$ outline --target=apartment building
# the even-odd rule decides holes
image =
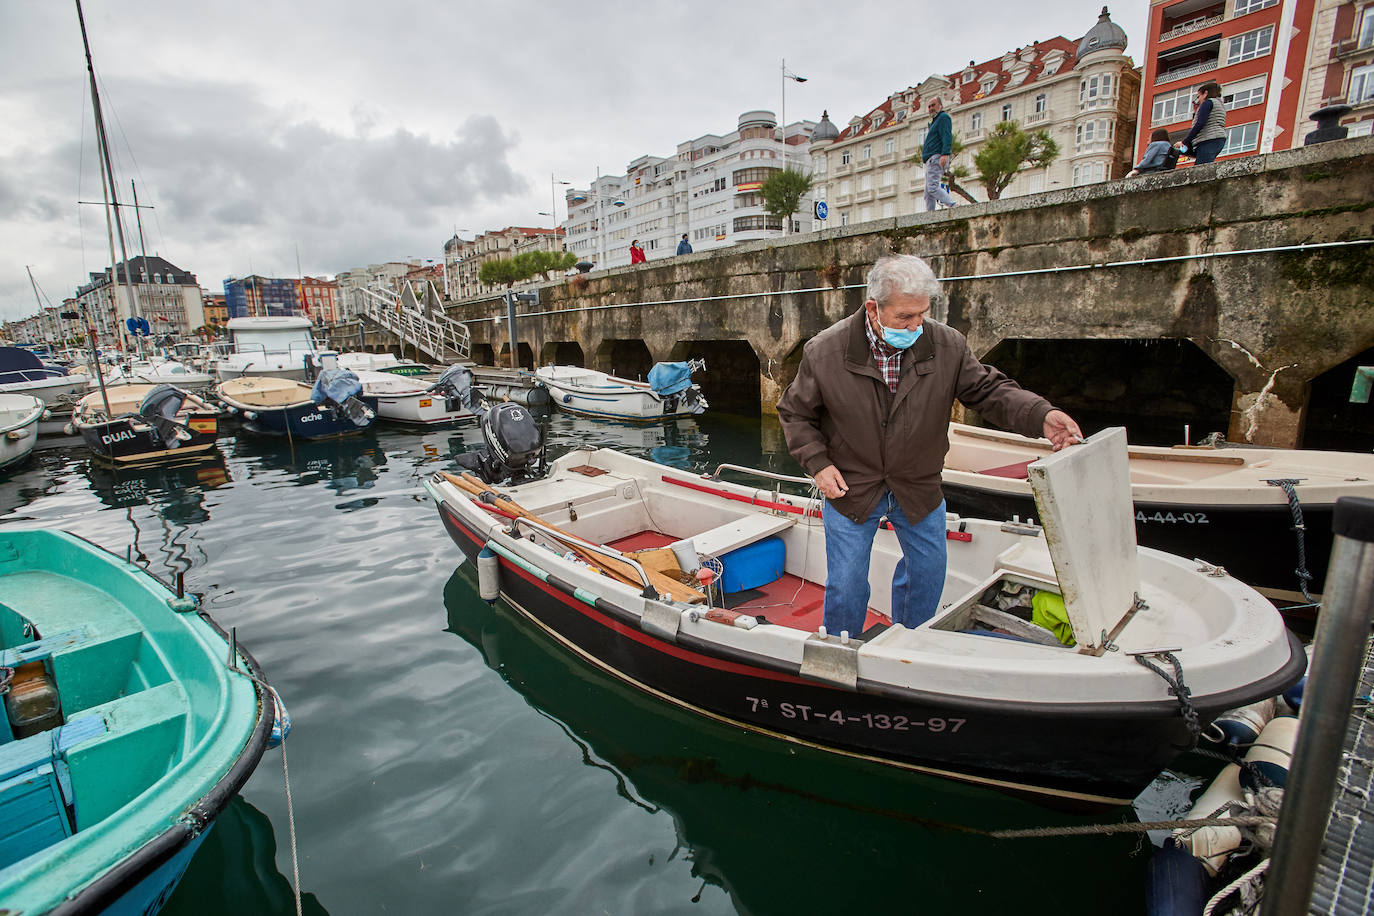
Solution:
[[[1347,104],[1351,109],[1340,121],[1346,128],[1350,137],[1369,136],[1374,125],[1374,0],[1317,0],[1308,56],[1308,68],[1303,82],[1298,131],[1304,137],[1316,127],[1310,116],[1315,111],[1331,105]]]
[[[184,337],[206,323],[201,292],[195,276],[156,256],[129,258],[127,271],[132,283],[136,313],[148,321],[154,336],[172,335]],[[89,273],[89,282],[76,290],[76,302],[90,314],[102,331],[126,328],[125,322],[133,315],[126,280],[126,264],[120,263],[117,267],[117,286],[111,282],[112,273],[109,269]]]
[[[225,278],[223,285],[229,318],[279,316],[289,316],[302,314],[295,280],[290,278],[272,278],[254,275],[241,278]]]
[[[955,137],[964,144],[964,152],[952,161],[967,168],[973,177],[959,183],[979,201],[988,197],[977,178],[972,159],[999,121],[1013,121],[1026,131],[1046,129],[1059,146],[1059,156],[1047,167],[1021,171],[1000,194],[1005,197],[1100,182],[1124,175],[1130,169],[1140,77],[1126,51],[1127,38],[1104,6],[1098,20],[1078,42],[1058,36],[1006,52],[1001,57],[980,63],[972,61],[959,72],[931,75],[917,86],[895,92],[865,115],[853,117],[840,129],[824,115],[813,139],[811,155],[817,198],[828,203],[827,229],[924,211],[924,169],[919,160],[930,121],[926,105],[937,96],[951,117]]]
[[[512,258],[521,253],[539,250],[558,252],[564,251],[564,230],[545,227],[512,227],[482,233],[472,240],[464,240],[456,235],[444,244],[443,291],[446,298],[461,299],[500,293],[505,287],[483,284],[479,278],[481,265],[487,261]]]
[[[1227,141],[1218,158],[1245,156],[1297,147],[1313,125],[1303,123],[1300,100],[1307,72],[1317,0],[1152,0],[1148,25],[1137,155],[1142,154],[1153,129],[1166,128],[1174,140],[1182,139],[1192,126],[1196,86],[1211,79],[1221,86],[1223,104],[1227,109]]]
[[[296,290],[300,314],[308,316],[317,325],[333,324],[338,322],[340,317],[338,286],[333,280],[313,277],[303,277],[296,281]]]
[[[757,110],[741,113],[735,130],[724,135],[708,134],[680,143],[673,157],[643,155],[628,164],[625,175],[599,176],[589,188],[568,190],[566,197],[569,217],[564,223],[567,250],[598,266],[615,267],[630,264],[629,245],[638,238],[648,260],[672,256],[685,233],[696,252],[762,239],[811,230],[812,199],[808,194],[788,228],[765,213],[760,188],[769,175],[786,167],[805,172],[809,168],[808,149],[815,121],[796,121],[780,130],[773,111]]]
[[[337,322],[348,322],[365,309],[366,297],[360,290],[370,285],[399,290],[400,284],[411,271],[420,267],[421,263],[418,259],[405,262],[383,262],[337,272],[334,278],[338,303]]]

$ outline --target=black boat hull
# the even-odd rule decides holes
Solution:
[[[1230,575],[1253,587],[1273,591],[1300,593],[1298,569],[1298,544],[1292,512],[1286,503],[1264,506],[1197,506],[1137,502],[1135,518],[1138,544],[1189,558],[1198,558],[1225,568]],[[1038,514],[1033,498],[954,485],[947,482],[942,486],[949,510],[964,516],[1002,520],[1035,518]],[[1306,570],[1312,577],[1307,587],[1313,595],[1322,592],[1332,544],[1332,505],[1302,505]]]
[[[218,434],[218,416],[211,412],[197,413],[186,416],[185,425],[192,434],[191,439],[181,442],[174,448],[168,448],[156,431],[144,421],[125,416],[106,422],[90,425],[78,424],[77,428],[85,444],[98,458],[117,464],[135,464],[179,458],[207,451],[213,448]]]
[[[542,579],[501,557],[501,592],[507,601],[585,659],[662,699],[748,729],[825,749],[1028,795],[1053,805],[1081,809],[1105,809],[1127,804],[1178,754],[1190,747],[1190,734],[1173,702],[1044,704],[1001,702],[907,691],[861,682],[855,692],[804,678],[758,657],[728,656],[715,647],[680,638],[674,643],[640,630],[633,615],[600,598],[591,606],[553,576]],[[1284,671],[1240,696],[1216,697],[1211,705],[1195,704],[1204,725],[1225,709],[1281,691],[1299,675],[1303,664],[1296,657]],[[468,527],[450,508],[440,503],[440,515],[449,534],[471,561],[482,548],[487,536]]]

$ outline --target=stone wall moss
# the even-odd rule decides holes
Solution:
[[[1277,260],[1279,276],[1306,292],[1314,289],[1359,286],[1374,290],[1374,258],[1368,245],[1352,245],[1347,247],[1303,251],[1281,252]]]

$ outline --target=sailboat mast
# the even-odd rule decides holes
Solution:
[[[113,220],[125,269],[125,278],[131,317],[139,317],[136,292],[132,280],[131,267],[128,258],[112,163],[89,43],[80,0],[75,0],[89,75],[98,147],[103,165],[102,179],[107,196],[107,203],[113,212]],[[117,265],[112,264],[112,284],[118,285]],[[135,334],[135,341],[139,348],[140,357],[142,351],[141,342]]]
[[[43,328],[43,319],[42,317],[45,313],[44,305],[36,285],[36,281],[32,273],[31,267],[26,264],[26,271],[31,282],[38,308],[39,324],[40,332]]]

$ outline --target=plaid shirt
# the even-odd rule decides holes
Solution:
[[[871,353],[891,392],[895,394],[898,387],[902,354],[906,352],[890,346],[875,333],[871,323],[865,315],[864,326]]]

